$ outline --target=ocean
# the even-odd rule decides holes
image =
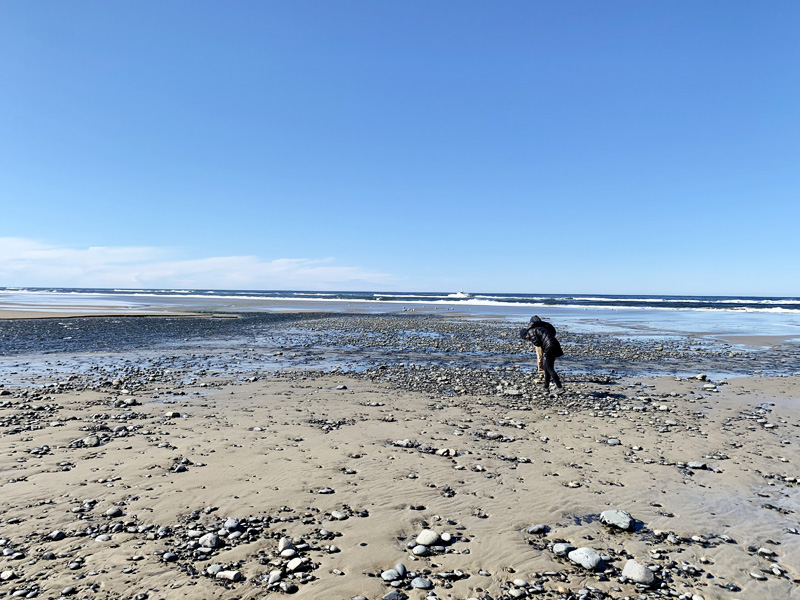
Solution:
[[[34,288],[0,287],[0,300],[11,301],[22,299],[46,304],[54,300],[59,302],[69,298],[86,300],[95,299],[99,302],[118,300],[129,302],[134,298],[145,304],[148,298],[179,299],[293,301],[299,302],[308,301],[338,303],[362,303],[366,304],[391,303],[413,306],[435,304],[464,307],[470,306],[491,307],[559,308],[697,310],[800,314],[800,297],[710,296],[605,295],[591,294],[519,294],[448,292],[304,291],[257,290],[168,289],[74,288]]]
[[[293,311],[386,313],[401,312],[452,312],[477,318],[498,318],[523,322],[533,315],[559,322],[577,332],[648,335],[772,336],[800,342],[800,298],[792,297],[563,294],[525,294],[450,292],[309,291],[176,289],[33,288],[0,287],[0,309],[40,312],[55,311],[66,313],[102,312],[104,308],[145,310],[166,309],[218,312],[245,311]]]

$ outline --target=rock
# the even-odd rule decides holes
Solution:
[[[89,447],[96,447],[100,445],[100,440],[98,436],[93,435],[87,437],[82,440],[84,446]]]
[[[407,575],[407,570],[404,564],[400,563],[399,562],[396,566],[395,564],[395,569],[401,578],[403,578]]]
[[[381,597],[381,600],[406,600],[407,596],[399,590],[393,590]]]
[[[691,461],[687,463],[688,468],[696,470],[706,470],[707,468],[707,463],[699,461]]]
[[[59,541],[65,538],[65,533],[59,530],[55,530],[49,534],[48,538],[53,541]]]
[[[529,534],[544,534],[547,532],[548,528],[545,524],[536,524],[528,527],[527,532]]]
[[[349,517],[343,512],[338,510],[335,510],[331,511],[331,519],[336,520],[345,520]]]
[[[571,544],[567,543],[554,543],[552,549],[553,553],[559,556],[565,556],[572,551],[576,548]]]
[[[402,578],[396,569],[389,569],[382,572],[380,577],[385,581],[389,582],[394,581]]]
[[[655,576],[652,570],[634,560],[628,560],[625,564],[622,572],[622,576],[638,584],[648,585],[652,585],[655,579]]]
[[[586,569],[591,570],[597,569],[600,565],[602,561],[599,555],[593,550],[587,547],[583,547],[569,552],[568,557],[571,561],[581,566]]]
[[[172,562],[177,561],[179,557],[176,553],[172,552],[165,552],[162,556],[162,560],[165,562]]]
[[[215,549],[221,546],[222,544],[221,540],[217,534],[213,533],[208,533],[199,538],[198,542],[200,546],[206,548]]]
[[[283,581],[279,584],[279,588],[285,593],[290,594],[296,593],[298,589],[297,585],[290,581]]]
[[[224,528],[230,532],[238,530],[240,527],[240,523],[238,519],[234,518],[227,518],[224,524]]]
[[[417,577],[411,581],[412,588],[419,589],[427,590],[433,588],[433,583],[430,581],[422,577]]]
[[[605,442],[610,446],[617,446],[621,444],[620,440],[616,438],[610,438]]]
[[[278,549],[279,553],[287,549],[294,549],[294,546],[292,542],[289,538],[284,536],[279,540]]]
[[[432,530],[426,529],[421,532],[416,538],[416,542],[418,545],[429,546],[436,545],[441,539],[439,534]]]
[[[221,571],[216,574],[215,577],[217,579],[236,582],[242,578],[241,573],[237,570],[228,570],[226,571]]]
[[[212,576],[216,576],[219,573],[223,571],[223,569],[222,565],[218,564],[213,564],[206,568],[206,573]]]
[[[305,570],[306,566],[306,560],[300,557],[298,557],[291,560],[287,563],[286,568],[287,572],[293,572],[303,570]]]
[[[416,556],[425,556],[429,554],[429,547],[419,544],[412,547],[412,553]]]
[[[634,522],[631,516],[627,511],[617,510],[605,510],[600,515],[600,520],[603,524],[623,530],[633,530]]]
[[[106,516],[113,518],[119,517],[123,515],[123,511],[118,507],[112,507],[108,509],[107,509],[105,513]]]
[[[0,573],[0,581],[9,581],[16,578],[17,577],[16,573],[12,570],[8,570]]]

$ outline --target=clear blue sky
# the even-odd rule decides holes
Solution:
[[[800,4],[796,1],[401,1],[51,1],[5,0],[0,5],[0,285],[417,290],[492,292],[800,295]]]

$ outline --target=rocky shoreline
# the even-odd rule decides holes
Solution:
[[[450,368],[479,373],[499,369],[526,374],[536,367],[531,344],[518,339],[519,324],[500,321],[481,321],[425,315],[356,315],[301,313],[262,314],[253,312],[236,318],[154,317],[88,317],[68,319],[6,320],[0,330],[0,377],[10,381],[26,370],[39,374],[118,370],[120,361],[188,372],[219,368],[242,374],[287,371],[329,371],[333,369],[353,373],[380,368],[395,371],[409,366]],[[783,375],[800,373],[800,345],[789,342],[767,348],[739,346],[711,338],[673,335],[626,337],[603,334],[573,333],[561,327],[558,335],[567,354],[556,365],[561,372],[592,377],[675,375],[684,377],[701,372],[722,376]],[[400,371],[385,374],[396,380]]]
[[[306,598],[600,599],[800,597],[800,525],[798,521],[800,378],[786,375],[720,381],[700,372],[711,364],[750,370],[768,360],[788,371],[797,355],[764,354],[694,341],[629,341],[561,332],[572,363],[564,359],[566,393],[556,397],[536,384],[531,350],[516,338],[513,324],[410,317],[332,317],[289,320],[261,331],[255,319],[245,345],[239,332],[200,346],[190,337],[170,346],[73,357],[56,352],[37,365],[22,354],[6,355],[0,389],[0,541],[0,597],[64,599],[253,598],[288,595]],[[698,368],[692,377],[626,377],[615,369],[580,370],[593,359],[615,360],[646,373],[649,365],[672,359]]]

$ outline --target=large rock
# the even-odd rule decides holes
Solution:
[[[208,533],[200,537],[198,541],[201,547],[207,548],[214,549],[218,548],[221,544],[219,536],[214,533]]]
[[[440,540],[440,535],[436,532],[429,529],[425,529],[417,536],[416,540],[416,544],[425,546],[429,546],[436,545]]]
[[[628,560],[625,565],[622,572],[622,576],[638,584],[651,585],[655,581],[655,576],[652,570],[634,560]]]
[[[600,521],[605,525],[628,531],[634,529],[634,521],[631,515],[627,511],[619,510],[605,510],[600,515]]]
[[[600,556],[592,549],[587,547],[582,547],[568,553],[568,558],[573,562],[588,570],[594,570],[600,567],[602,560]]]

